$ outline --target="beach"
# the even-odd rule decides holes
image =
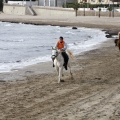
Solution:
[[[98,28],[114,30],[120,30],[119,28],[120,24],[120,17],[103,17],[99,18],[98,16],[85,16],[69,17],[71,18],[65,17],[67,18],[63,17],[60,16],[56,18],[57,17],[51,16],[48,17],[42,16],[43,17],[39,16],[35,16],[23,15],[19,16],[21,15],[15,15],[3,14],[4,13],[0,14],[0,21],[10,22],[23,23],[29,24],[42,25],[50,25],[57,26],[55,25],[63,27],[66,26],[76,26],[81,27],[94,28]]]
[[[91,50],[82,54],[77,55],[71,64],[72,67],[73,79],[70,78],[69,71],[64,71],[63,81],[66,81],[59,84],[57,83],[58,77],[55,70],[52,66],[52,62],[38,64],[31,66],[9,73],[1,73],[0,76],[0,119],[3,120],[119,120],[120,118],[120,61],[120,52],[116,46],[115,48],[114,39],[109,39],[105,38],[108,40],[101,44],[97,45],[96,49]],[[99,19],[96,17],[82,17],[72,18],[68,20],[67,18],[47,18],[49,19],[44,18],[27,16],[12,16],[8,15],[0,14],[0,20],[4,21],[15,22],[21,22],[37,24],[45,24],[65,26],[72,26],[96,28],[111,30],[119,30],[120,24],[120,18],[114,18],[102,17]]]

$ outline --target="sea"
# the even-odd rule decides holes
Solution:
[[[11,72],[14,70],[23,68],[27,66],[33,65],[38,63],[51,61],[51,48],[54,47],[60,36],[63,36],[65,41],[68,45],[68,49],[72,51],[74,55],[76,55],[95,48],[96,45],[106,41],[105,32],[99,29],[98,29],[79,27],[76,29],[72,29],[72,27],[62,27],[58,26],[42,25],[32,25],[30,24],[16,23],[0,22],[0,73],[7,72]]]

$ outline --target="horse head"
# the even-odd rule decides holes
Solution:
[[[52,47],[52,57],[51,55],[52,59],[54,59],[59,55],[60,51],[57,49]]]

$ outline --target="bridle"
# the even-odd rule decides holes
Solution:
[[[54,59],[59,55],[59,52],[55,49],[52,50],[56,50],[56,55],[52,55],[51,58]]]

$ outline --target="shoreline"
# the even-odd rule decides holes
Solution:
[[[25,64],[21,62],[23,60],[20,60],[16,63],[20,64],[18,63],[23,64],[24,64],[23,66],[17,65],[17,69],[13,64],[11,69],[7,71],[7,68],[5,73],[5,69],[3,73],[1,70],[0,75],[0,77],[1,81],[6,80],[10,80],[14,79],[14,81],[16,77],[18,80],[18,77],[23,78],[25,77],[22,77],[25,73],[29,74],[27,73],[31,74],[29,73],[34,73],[34,70],[28,70],[26,69],[30,69],[35,66],[38,67],[36,65],[42,66],[40,65],[43,64],[44,64],[49,62],[50,64],[51,60],[43,62],[32,63],[28,65],[25,65]],[[107,37],[106,40],[104,37],[104,39],[98,42],[94,43],[94,46],[92,43],[92,46],[91,46],[85,50],[83,50],[80,52],[74,55],[77,56],[80,54],[84,54],[84,52],[97,48],[97,45],[101,44],[102,42],[106,41]],[[89,29],[92,30],[93,29],[97,30],[102,33],[102,36],[105,36],[105,33],[100,31],[103,31],[99,28],[95,28],[97,29],[93,28]],[[38,73],[42,74],[43,72],[41,69],[40,71],[42,71]],[[19,74],[18,76],[19,70],[21,75],[22,74],[21,77]],[[7,76],[8,75],[7,79],[6,77],[5,79],[5,74]],[[23,72],[20,72],[23,71],[24,71],[24,73],[23,75]],[[86,29],[88,28],[84,28],[82,29]],[[51,65],[52,67],[52,62]],[[12,74],[11,76],[9,75]],[[16,72],[17,74],[15,74]],[[71,28],[72,30],[72,27]],[[45,74],[45,71],[44,72]]]
[[[13,82],[21,80],[20,81],[27,79],[27,77],[33,76],[35,75],[50,74],[56,74],[56,72],[55,68],[52,67],[52,59],[51,61],[43,62],[38,63],[27,66],[20,68],[13,69],[9,72],[4,72],[0,73],[0,82],[6,82],[13,81]],[[73,60],[71,64],[74,64],[76,60],[76,59],[77,59],[81,56],[85,56],[85,54],[90,53],[95,50],[100,49],[103,47],[104,43],[108,42],[109,40],[110,39],[106,39],[106,40],[93,46],[92,47],[91,49],[80,53],[76,55],[74,55],[75,59],[75,60]],[[75,69],[75,71],[79,69],[74,67],[76,66],[72,66],[73,72]],[[68,73],[69,71],[70,70],[65,71],[67,70],[64,70],[65,73]],[[84,57],[83,58],[84,60]]]
[[[52,68],[52,62],[47,63],[39,65],[37,63],[35,66],[29,67],[24,70],[22,69],[17,74],[17,71],[13,74],[7,76],[7,74],[1,76],[0,81],[6,76],[12,80],[6,82],[2,81],[0,83],[0,97],[1,95],[0,104],[0,119],[5,120],[38,120],[84,120],[82,119],[89,120],[119,120],[120,116],[120,61],[120,52],[114,43],[113,39],[108,39],[108,40],[98,45],[96,49],[88,51],[83,54],[79,54],[72,63],[73,80],[70,78],[69,71],[65,71],[62,79],[66,81],[59,84],[57,83],[58,77],[56,73],[54,68]],[[115,24],[113,29],[120,27],[120,22],[116,18],[107,24],[105,21],[108,18],[102,18],[101,23],[105,22],[102,26],[110,24],[113,26],[113,22]],[[90,22],[92,18],[86,20],[84,19],[86,24],[89,28],[88,20]],[[94,19],[94,24],[98,23],[98,19]],[[42,70],[43,74],[40,74],[40,70]],[[22,80],[17,79],[22,77]],[[17,76],[18,74],[18,78],[13,76]],[[83,16],[81,19],[83,20]]]
[[[0,82],[4,82],[15,81],[24,80],[28,77],[34,75],[36,75],[41,74],[39,75],[46,74],[54,74],[52,73],[56,74],[56,72],[55,68],[52,67],[52,59],[51,61],[41,62],[34,64],[33,64],[19,68],[14,68],[10,70],[12,71],[6,72],[1,72],[0,75]],[[84,54],[88,53],[94,50],[102,48],[101,47],[101,45],[110,40],[106,38],[106,40],[96,44],[97,45],[94,45],[88,50],[81,52],[80,53],[75,55],[73,54],[75,58],[76,59],[80,57],[78,56],[84,56]],[[76,70],[76,68],[74,68],[76,66],[73,66],[73,71],[74,70]],[[73,59],[72,63],[76,62]],[[69,71],[68,69],[67,71],[63,70],[68,73]]]

